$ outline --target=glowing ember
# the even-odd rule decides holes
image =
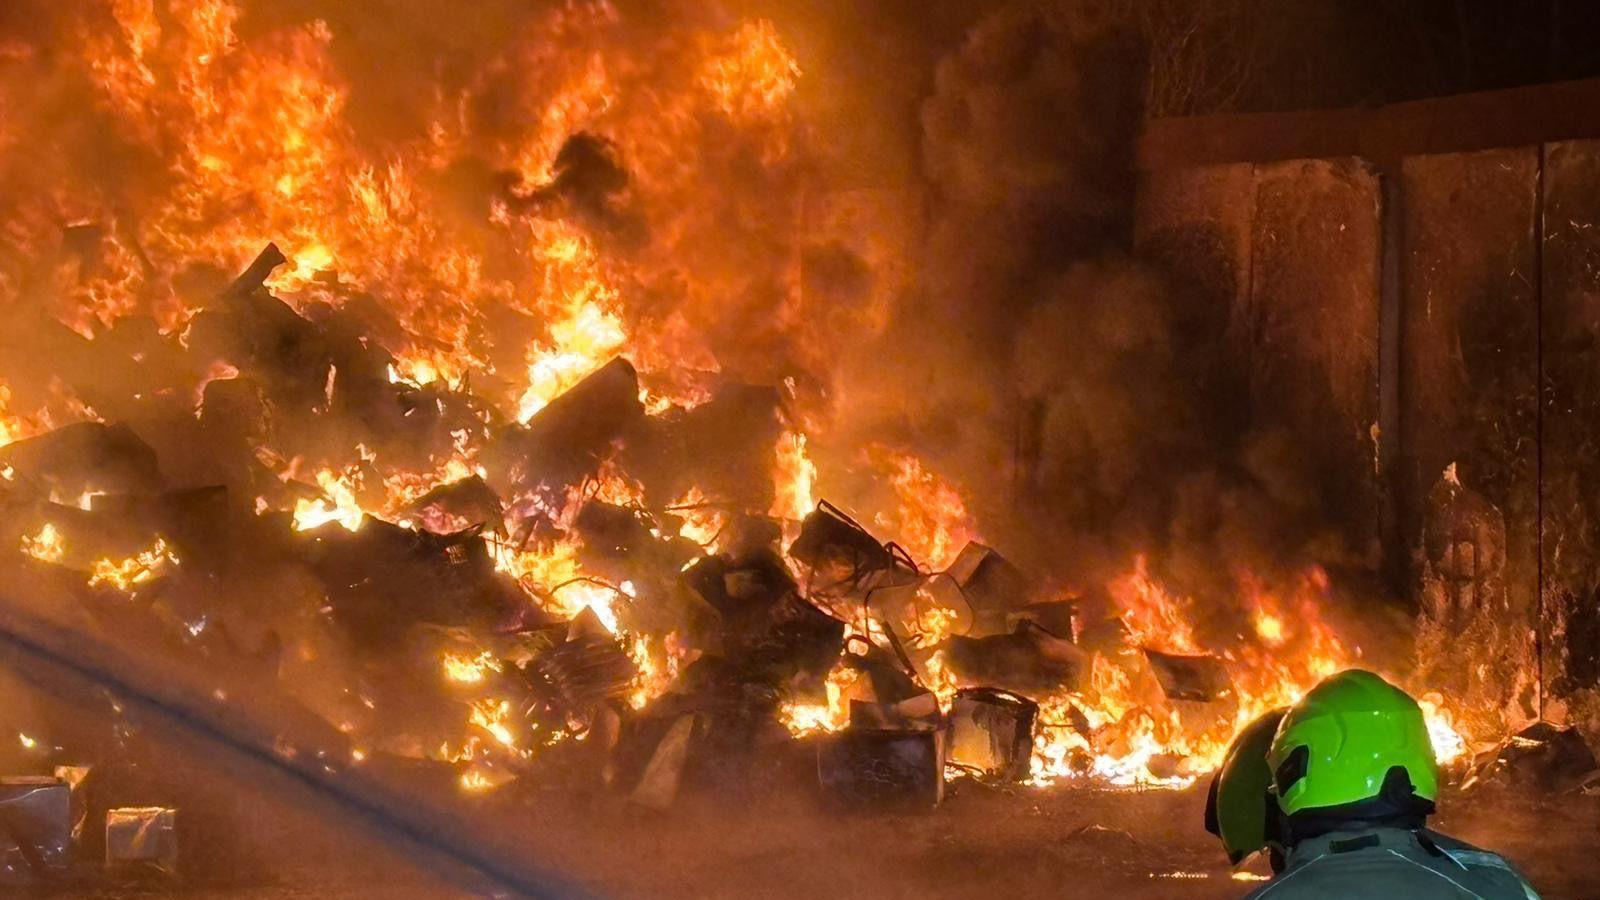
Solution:
[[[157,538],[153,546],[132,557],[120,560],[102,559],[96,560],[92,565],[89,582],[90,586],[108,586],[121,591],[128,591],[159,576],[169,567],[178,564],[177,558],[171,551],[164,539]]]
[[[0,447],[43,434],[70,421],[98,419],[94,411],[87,406],[58,378],[52,378],[50,385],[50,397],[45,407],[26,414],[14,409],[12,391],[4,380],[0,378]],[[0,276],[0,288],[3,288],[3,276]],[[0,301],[6,296],[0,289]],[[11,478],[0,471],[0,477]]]
[[[785,703],[780,711],[780,721],[796,736],[825,731],[829,732],[841,730],[848,724],[848,694],[862,675],[858,670],[840,663],[831,670],[825,682],[826,702],[821,704],[811,704],[791,702]]]
[[[578,562],[578,545],[569,539],[535,550],[522,550],[506,545],[492,546],[492,554],[498,569],[518,579],[551,612],[566,618],[571,618],[586,609],[592,610],[613,634],[617,629],[617,618],[614,608],[620,588],[614,588],[585,574]]]
[[[501,671],[501,663],[489,651],[484,651],[473,657],[447,652],[442,659],[442,665],[445,676],[451,681],[463,684],[477,684],[485,681],[489,673]]]
[[[46,523],[36,535],[23,537],[21,541],[21,551],[36,559],[46,563],[59,564],[64,560],[66,551],[65,540],[53,523]]]
[[[679,535],[706,548],[708,552],[715,552],[715,542],[727,526],[728,516],[725,512],[710,504],[699,487],[694,487],[668,508],[671,513],[682,518],[683,523],[679,530]]]
[[[11,398],[11,393],[8,387],[0,382],[0,448],[21,439],[25,434],[25,427],[21,421],[12,417],[9,413],[8,408]]]
[[[510,702],[505,700],[482,699],[473,703],[469,720],[471,724],[484,730],[500,744],[509,749],[516,749],[517,743],[511,724],[512,714]]]
[[[647,635],[634,635],[629,642],[629,656],[639,671],[631,682],[627,699],[632,708],[641,709],[668,691],[674,684],[682,667],[692,660],[691,652],[678,632],[671,632],[659,641]]]
[[[385,497],[381,513],[392,518],[438,487],[473,477],[485,477],[486,471],[472,460],[469,452],[463,449],[429,471],[418,472],[400,469],[392,470],[383,477]],[[453,523],[459,527],[449,530],[458,530],[472,523]],[[352,495],[347,502],[354,504],[356,500]],[[461,434],[459,439],[464,441],[466,434]]]
[[[294,513],[294,527],[298,530],[310,530],[335,521],[346,529],[353,532],[359,529],[366,514],[356,496],[359,485],[359,474],[349,472],[341,473],[325,469],[317,472],[315,478],[321,495],[314,498],[304,498],[296,502]]]

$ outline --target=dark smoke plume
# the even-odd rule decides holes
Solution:
[[[1137,255],[1130,236],[1134,197],[1133,148],[1141,117],[1143,50],[1118,24],[1051,3],[1007,3],[976,22],[939,60],[920,109],[918,154],[927,210],[915,282],[896,306],[894,322],[861,370],[846,369],[838,380],[848,433],[890,435],[931,454],[965,486],[984,533],[1063,581],[1092,590],[1143,553],[1185,593],[1219,599],[1237,595],[1242,577],[1287,581],[1312,563],[1338,570],[1362,565],[1320,513],[1328,488],[1317,481],[1316,452],[1270,421],[1248,420],[1246,360],[1228,342],[1232,310],[1205,305],[1179,278]],[[1217,602],[1218,619],[1227,620],[1228,603]]]

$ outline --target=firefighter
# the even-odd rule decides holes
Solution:
[[[1508,861],[1497,855],[1425,829],[1426,818],[1434,812],[1440,781],[1423,714],[1411,696],[1369,671],[1351,670],[1327,678],[1287,712],[1277,728],[1267,756],[1286,858],[1282,871],[1246,899],[1340,898],[1344,900],[1443,900],[1448,897],[1484,900],[1538,900],[1538,895]]]
[[[1234,740],[1210,784],[1205,814],[1205,829],[1219,838],[1231,863],[1235,865],[1256,852],[1267,851],[1274,873],[1284,866],[1284,851],[1279,834],[1276,801],[1272,793],[1272,771],[1266,759],[1277,728],[1287,711],[1287,706],[1264,714],[1245,727]]]

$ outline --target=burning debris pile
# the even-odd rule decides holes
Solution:
[[[1354,659],[1314,617],[1323,579],[1309,575],[1296,614],[1313,649],[1254,656],[1251,641],[1216,656],[1201,649],[1179,603],[1140,565],[1097,597],[1049,589],[977,539],[943,552],[969,523],[942,519],[916,545],[949,558],[922,559],[824,499],[815,503],[804,438],[787,424],[783,391],[730,383],[699,405],[647,412],[634,366],[617,357],[520,422],[505,420],[467,389],[407,383],[342,310],[314,319],[291,310],[262,284],[284,257],[273,246],[196,317],[186,341],[149,337],[140,352],[194,378],[197,412],[163,431],[172,443],[158,450],[127,425],[84,421],[0,446],[0,540],[14,548],[0,565],[0,594],[98,641],[147,652],[268,722],[278,750],[337,772],[364,766],[441,796],[555,787],[615,791],[648,808],[668,809],[685,790],[736,793],[812,781],[828,800],[848,808],[933,807],[952,776],[1041,784],[1062,777],[1096,777],[1123,784],[1185,784],[1206,770],[1240,723]],[[6,760],[15,773],[87,772],[87,785],[139,769],[139,736],[113,699],[97,719],[19,710]],[[173,830],[170,801],[143,811],[106,806],[106,853],[120,860],[129,817],[147,816],[158,834]],[[357,446],[347,467],[312,470],[266,447]],[[1267,596],[1257,599],[1257,643],[1288,648],[1287,611]]]
[[[1119,785],[1186,785],[1213,766],[1238,726],[1365,657],[1323,618],[1337,594],[1328,572],[1298,559],[1267,575],[1220,556],[1205,562],[1237,595],[1190,597],[1169,585],[1161,560],[1092,537],[1051,571],[980,513],[1024,510],[955,477],[933,434],[880,407],[1001,408],[985,379],[911,376],[948,344],[952,370],[1013,352],[992,312],[1035,287],[987,276],[1047,266],[1013,256],[1069,223],[1091,235],[1121,215],[1115,193],[1126,136],[1035,148],[970,127],[968,95],[989,96],[985,80],[1029,72],[1025,99],[1066,97],[1051,80],[1110,60],[1049,46],[1049,64],[1009,66],[1000,57],[1034,46],[1027,10],[1008,9],[955,55],[924,118],[951,216],[930,230],[934,296],[970,288],[969,329],[902,300],[922,214],[887,191],[832,190],[825,156],[794,110],[800,67],[773,24],[685,8],[632,19],[604,1],[561,4],[503,31],[466,17],[444,37],[494,50],[436,67],[345,83],[391,47],[342,44],[389,34],[218,0],[174,0],[39,16],[40,34],[0,43],[0,309],[0,616],[13,607],[149,664],[165,680],[192,686],[218,714],[247,713],[273,751],[342,778],[376,774],[455,804],[548,790],[603,791],[646,808],[800,784],[841,808],[933,807],[954,778],[1033,786],[1079,777]],[[0,798],[38,812],[38,841],[17,841],[14,871],[54,869],[73,822],[80,850],[119,866],[167,869],[186,833],[220,834],[227,807],[161,770],[145,732],[113,692],[85,712],[6,675],[15,704],[0,712],[0,774]],[[1043,281],[1064,298],[1116,293],[1074,355],[1049,341],[1079,309],[1064,302],[1027,313],[1028,392],[1073,403],[1035,405],[1037,440],[1109,460],[1129,441],[1080,435],[1082,418],[1134,435],[1164,411],[1117,412],[1117,385],[1162,351],[1159,287],[1144,270],[1107,262]],[[1072,499],[1062,532],[1135,495],[1172,448],[1104,467],[1115,488],[1077,489],[1074,470],[1028,474],[1047,500]],[[1465,752],[1442,697],[1425,697],[1443,759]],[[991,139],[1014,153],[1007,187],[980,177]],[[1042,116],[1007,106],[990,114],[1031,128]],[[997,246],[949,249],[976,231]]]

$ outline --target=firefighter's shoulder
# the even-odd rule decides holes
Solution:
[[[1424,830],[1418,834],[1422,841],[1430,843],[1447,858],[1464,868],[1490,881],[1507,896],[1529,900],[1540,900],[1539,896],[1516,866],[1499,854],[1476,846],[1453,837],[1429,830]]]

